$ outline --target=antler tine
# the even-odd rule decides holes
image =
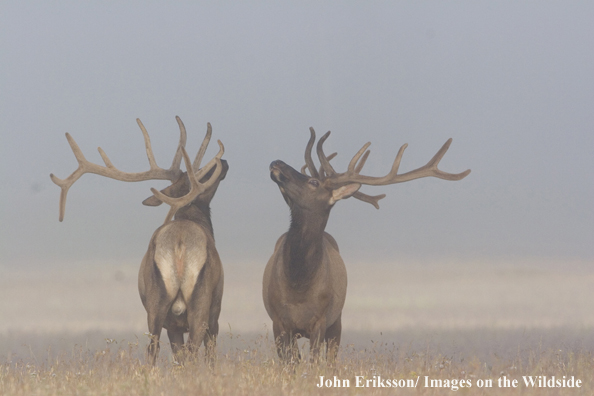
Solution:
[[[309,169],[307,164],[306,164],[302,166],[301,171],[302,174],[307,175],[308,175],[305,171]],[[334,152],[327,157],[328,162],[329,161],[335,157],[337,156],[337,152]],[[321,177],[324,178],[325,176],[324,171],[322,166],[320,166],[319,171],[318,171]]]
[[[87,162],[82,151],[69,133],[65,133],[66,137],[79,165],[77,169],[68,177],[65,179],[61,179],[57,177],[52,173],[50,173],[50,177],[53,182],[61,188],[60,200],[59,205],[60,210],[59,217],[59,221],[62,222],[65,214],[65,208],[68,190],[76,180],[78,180],[85,172],[85,165]]]
[[[368,157],[370,153],[370,150],[367,150],[357,165],[355,169],[356,174],[357,173],[361,173],[360,172],[364,166]]]
[[[358,173],[355,169],[355,167],[357,163],[361,157],[366,151],[367,149],[371,144],[370,142],[367,142],[355,155],[351,160],[348,166],[348,171],[349,173],[353,172]],[[365,162],[367,158],[365,158],[363,162],[363,166]]]
[[[180,169],[182,157],[182,153],[181,148],[185,148],[186,143],[187,139],[187,135],[185,126],[179,116],[176,116],[176,120],[179,126],[180,132],[180,140],[170,169]]]
[[[326,140],[330,135],[332,131],[329,131],[321,137],[318,142],[316,149],[321,166],[321,167],[324,171],[325,175],[324,179],[333,177],[336,173],[334,169],[330,163],[328,157],[326,157],[323,151],[323,145]]]
[[[197,172],[193,172],[193,175],[188,177],[195,178],[197,182],[208,173],[214,164],[220,163],[220,160],[225,151],[223,143],[219,140],[216,141],[219,145],[219,151],[213,159]],[[215,176],[214,174],[207,182],[202,184],[206,188],[210,187],[216,180],[218,176],[222,170],[222,164],[220,168],[215,171]]]
[[[314,127],[310,127],[310,138],[307,144],[305,152],[305,159],[306,165],[310,172],[312,177],[319,178],[319,174],[312,159],[311,154],[312,149],[316,138]]]
[[[143,124],[139,118],[136,119],[136,120],[143,134],[146,150],[147,155],[151,169],[156,168],[158,167],[154,158],[151,145],[150,138],[146,129]]]
[[[400,148],[394,161],[391,169],[388,175],[397,175],[397,174],[401,161],[404,151],[408,146],[407,142],[400,147]],[[361,162],[357,167],[355,171],[358,175],[359,174],[363,167],[367,158],[364,156]],[[366,153],[367,156],[369,153],[369,149]]]
[[[382,194],[373,196],[358,191],[352,195],[353,197],[360,200],[371,204],[377,209],[379,209],[379,200],[380,200],[386,197],[386,194]],[[363,168],[370,153],[370,150],[366,150],[355,168],[355,172],[358,174]],[[364,148],[368,147],[369,143],[364,147]]]
[[[107,155],[101,147],[98,147],[98,151],[104,162],[107,168],[115,168],[111,161],[110,160]]]
[[[60,211],[59,220],[63,221],[65,210],[67,195],[70,187],[85,173],[93,173],[102,176],[126,182],[135,182],[149,180],[169,180],[174,181],[179,178],[182,172],[179,166],[168,169],[164,169],[157,166],[152,150],[149,135],[141,121],[137,118],[137,122],[141,129],[144,138],[147,156],[149,161],[150,167],[148,171],[134,173],[124,172],[116,168],[109,159],[106,153],[99,147],[98,150],[105,164],[105,167],[88,161],[75,141],[68,132],[65,134],[71,148],[75,156],[79,166],[72,174],[65,179],[61,179],[50,173],[51,180],[61,188],[60,201]],[[181,131],[180,144],[182,148],[185,143],[185,129]]]
[[[435,173],[433,176],[443,179],[456,181],[461,179],[467,176],[471,171],[470,169],[463,172],[457,174],[453,174],[441,171],[437,167],[439,163],[449,148],[452,142],[452,137],[446,141],[442,147],[434,156],[425,166],[428,169]],[[403,175],[403,176],[408,174],[415,171],[411,171]]]
[[[207,123],[207,131],[200,148],[196,156],[192,166],[192,169],[196,172],[200,169],[200,165],[204,155],[207,149],[212,133],[212,128],[210,123]]]
[[[321,167],[320,165],[319,172],[321,179],[326,179],[327,177],[322,165]],[[326,158],[328,162],[332,159],[337,156],[337,152],[335,152],[326,157]]]
[[[386,197],[386,194],[382,194],[374,196],[373,196],[357,191],[351,196],[353,197],[364,202],[370,203],[371,204],[377,209],[379,209],[379,205],[378,201]]]
[[[326,157],[328,161],[329,161],[336,157],[337,156],[337,152],[335,152],[331,154]]]
[[[163,202],[171,206],[164,223],[168,223],[179,209],[189,204],[200,194],[216,182],[222,170],[221,158],[224,152],[224,146],[220,140],[218,142],[220,149],[217,155],[202,168],[197,172],[192,171],[193,166],[185,149],[182,146],[182,152],[184,160],[191,186],[190,191],[184,196],[177,198],[170,197],[164,194],[155,188],[150,188],[154,196]],[[211,170],[214,165],[218,166],[215,171],[208,181],[203,184],[198,181]]]

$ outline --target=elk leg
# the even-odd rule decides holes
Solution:
[[[188,305],[187,319],[188,319],[189,328],[188,347],[191,353],[195,353],[199,349],[200,345],[204,340],[209,324],[209,314],[211,303],[211,299],[208,291],[197,287],[192,296],[192,303]]]
[[[336,358],[341,338],[341,316],[339,316],[337,320],[327,329],[324,337],[326,344],[326,350],[327,362],[334,363]]]
[[[208,310],[204,310],[198,309],[197,312],[193,312],[192,314],[188,313],[189,332],[188,345],[189,350],[192,354],[196,355],[201,343],[206,341],[205,356],[208,366],[213,370],[215,362],[214,353],[209,352],[207,337],[208,339]]]
[[[197,351],[204,339],[208,328],[208,322],[206,317],[203,313],[199,312],[192,315],[188,315],[189,328],[190,328],[188,340],[188,347],[191,352],[194,353]]]
[[[285,352],[288,341],[286,338],[287,336],[286,332],[282,331],[279,326],[277,322],[273,321],[273,333],[278,355],[282,360],[285,360],[286,353]]]
[[[223,289],[222,279],[217,286],[213,294],[213,297],[209,312],[209,318],[208,327],[205,334],[203,342],[206,350],[207,357],[210,357],[211,363],[214,366],[216,340],[219,330],[219,326],[218,319],[220,314]]]
[[[209,367],[212,369],[214,369],[216,361],[216,336],[210,333],[209,329],[206,330],[203,341],[205,348],[205,358]]]
[[[151,365],[155,365],[157,356],[160,348],[159,341],[164,322],[166,318],[169,305],[165,304],[157,304],[155,309],[150,310],[148,313],[148,326],[151,340],[147,349],[148,360]]]
[[[216,345],[216,340],[219,330],[218,319],[212,320],[212,316],[211,318],[204,338],[204,344],[206,348],[209,344]]]
[[[180,353],[183,348],[184,343],[184,339],[183,332],[178,330],[176,331],[168,330],[167,332],[170,342],[172,350],[174,357],[179,363],[183,363],[183,357],[181,353]]]
[[[301,336],[300,334],[296,334],[290,333],[290,347],[289,351],[290,355],[289,356],[293,361],[298,362],[302,359],[301,358],[297,340],[302,337]]]
[[[203,341],[205,348],[205,353],[211,367],[214,367],[216,356],[216,341],[219,330],[218,318],[220,310],[220,305],[218,311],[213,313],[213,309],[211,309],[208,328],[206,330]]]
[[[218,333],[219,329],[218,320],[218,313],[213,318],[213,314],[211,310],[208,327],[205,330],[203,341],[205,348],[205,356],[208,363],[211,369],[213,369],[215,365],[216,359],[216,354],[215,350],[216,346],[216,340]]]
[[[277,353],[280,359],[285,362],[289,362],[293,360],[298,361],[300,360],[300,355],[296,339],[292,333],[284,330],[279,323],[273,321],[273,332],[277,349]]]
[[[321,344],[325,338],[326,328],[326,318],[322,316],[315,324],[310,334],[310,360],[315,362],[318,361],[319,357],[320,348]]]

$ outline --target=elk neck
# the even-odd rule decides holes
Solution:
[[[303,209],[296,207],[291,207],[291,224],[288,232],[283,252],[283,261],[285,265],[285,270],[291,284],[294,288],[299,289],[307,286],[315,275],[323,260],[323,235],[329,216],[330,208],[326,211],[322,212]]]
[[[214,237],[214,232],[211,219],[211,210],[209,204],[207,203],[192,202],[192,203],[178,210],[174,217],[175,220],[188,220],[196,223],[208,231]]]

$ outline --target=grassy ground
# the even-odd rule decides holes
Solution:
[[[182,366],[173,363],[168,345],[163,344],[157,368],[145,366],[145,315],[137,296],[135,274],[137,265],[110,265],[40,269],[23,267],[16,270],[0,266],[0,395],[207,395],[412,394],[435,395],[458,393],[466,395],[590,395],[594,394],[594,294],[594,272],[587,266],[572,264],[512,263],[460,265],[448,263],[436,265],[350,266],[349,271],[349,293],[344,311],[343,340],[336,365],[312,364],[306,360],[290,367],[279,363],[259,295],[260,269],[248,266],[226,267],[226,287],[215,369],[210,371],[201,355]],[[580,388],[526,387],[523,377],[528,376],[580,380]],[[349,380],[349,387],[317,388],[321,377],[332,380]],[[403,388],[381,388],[378,379],[396,381],[396,385],[417,385]],[[502,388],[497,381],[505,376],[510,381],[517,380],[517,387]],[[370,379],[369,387],[357,387],[357,378],[364,383]],[[307,342],[300,342],[306,356]]]

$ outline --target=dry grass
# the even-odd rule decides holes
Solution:
[[[446,380],[470,380],[473,387],[456,391],[466,395],[500,394],[545,395],[594,395],[594,356],[581,344],[561,350],[545,346],[560,335],[543,334],[539,337],[517,338],[514,334],[498,335],[500,354],[467,349],[465,353],[451,344],[453,335],[432,333],[397,343],[393,337],[407,338],[405,334],[376,335],[371,340],[368,334],[361,334],[342,346],[336,366],[309,363],[306,359],[297,365],[284,365],[276,358],[272,338],[267,334],[245,337],[228,333],[220,337],[217,363],[214,371],[208,368],[202,356],[190,360],[182,367],[172,362],[168,344],[164,345],[157,367],[153,368],[144,364],[145,339],[134,337],[132,341],[105,339],[101,347],[75,345],[69,352],[55,352],[48,350],[43,355],[30,349],[29,355],[7,357],[5,363],[0,364],[0,395],[225,395],[394,394],[394,389],[355,387],[355,377],[412,380],[420,379],[416,388],[396,390],[398,394],[445,395],[455,391],[456,387],[428,388],[424,386],[424,377]],[[582,388],[532,388],[524,386],[522,376],[574,377],[582,381]],[[350,388],[317,388],[320,376],[350,380]],[[518,379],[518,389],[501,389],[496,380],[504,375],[510,379]],[[480,345],[485,332],[477,331],[459,335],[473,344]],[[479,380],[493,380],[493,388],[476,387]],[[306,356],[307,343],[300,343]]]

